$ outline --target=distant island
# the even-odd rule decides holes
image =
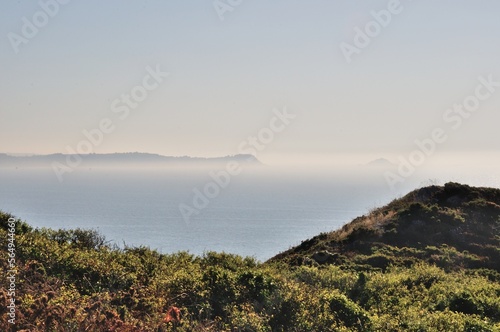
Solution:
[[[0,330],[5,331],[253,331],[303,332],[308,331],[500,331],[500,189],[472,187],[456,183],[448,183],[443,186],[431,186],[418,189],[345,225],[340,229],[309,239],[263,263],[256,260],[226,253],[207,252],[201,257],[184,252],[163,254],[145,247],[128,247],[121,249],[111,246],[97,231],[36,229],[9,214],[0,212],[1,266],[0,296],[4,305],[0,309]],[[17,319],[15,328],[8,322],[13,316]],[[12,290],[16,300],[12,305]]]
[[[389,159],[383,158],[379,158],[374,160],[373,160],[366,164],[364,165],[369,167],[386,168],[393,168],[397,166],[388,160]]]
[[[67,164],[69,160],[81,160],[81,165],[88,167],[95,167],[104,165],[109,166],[142,166],[146,165],[157,166],[164,166],[180,164],[196,165],[225,163],[231,161],[236,161],[241,164],[249,164],[256,165],[261,164],[255,156],[247,154],[239,154],[221,157],[214,157],[210,158],[183,156],[165,156],[157,154],[133,152],[127,153],[91,154],[75,155],[67,154],[29,155],[17,156],[4,153],[0,153],[0,168],[46,167],[52,167],[53,163]]]

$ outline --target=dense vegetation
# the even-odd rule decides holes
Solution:
[[[90,230],[62,230],[34,229],[24,222],[16,222],[16,254],[18,273],[16,277],[16,324],[13,328],[7,319],[7,248],[8,214],[0,213],[0,241],[1,249],[0,330],[59,331],[372,331],[500,331],[500,189],[476,188],[451,183],[442,187],[434,186],[417,190],[346,225],[342,229],[310,239],[264,263],[230,254],[209,252],[199,258],[184,252],[165,255],[144,247],[119,249],[109,246],[97,232]]]

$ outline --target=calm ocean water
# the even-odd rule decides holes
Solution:
[[[193,205],[193,189],[203,190],[205,184],[212,180],[206,171],[154,170],[80,170],[67,175],[63,183],[59,183],[52,170],[19,169],[15,170],[0,170],[0,209],[11,213],[37,227],[64,228],[96,228],[110,241],[120,246],[127,245],[133,246],[144,245],[168,253],[184,250],[197,254],[213,250],[255,257],[260,260],[265,260],[294,245],[321,232],[333,230],[376,207],[384,204],[419,185],[421,180],[414,178],[396,191],[390,189],[379,174],[340,174],[329,172],[307,176],[302,173],[286,173],[269,171],[247,172],[232,178],[230,184],[216,197],[210,199],[209,205],[186,223],[179,210],[179,203]],[[487,178],[470,184],[483,185],[482,181],[497,187],[499,183]],[[442,181],[461,180],[456,177]]]

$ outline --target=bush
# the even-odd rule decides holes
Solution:
[[[85,230],[78,228],[74,230],[59,230],[55,231],[49,230],[44,230],[47,234],[48,238],[55,241],[60,245],[64,244],[68,244],[73,247],[79,249],[98,249],[105,246],[105,238],[102,234],[95,230]]]
[[[361,331],[366,331],[369,326],[369,317],[366,311],[365,311],[355,303],[350,300],[344,295],[333,292],[330,299],[329,304],[330,309],[338,321],[338,322],[347,327],[354,327]]]

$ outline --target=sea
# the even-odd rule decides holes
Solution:
[[[37,228],[68,229],[82,228],[98,230],[111,245],[120,247],[145,246],[166,254],[184,251],[197,255],[210,251],[223,252],[253,257],[260,261],[264,261],[322,232],[332,231],[380,206],[384,205],[418,187],[452,181],[481,186],[500,187],[500,173],[493,168],[486,174],[477,171],[453,173],[448,172],[412,175],[394,187],[389,186],[382,171],[359,166],[346,170],[291,170],[270,168],[260,169],[245,169],[239,174],[217,180],[207,169],[140,169],[82,168],[66,175],[61,183],[51,169],[0,169],[0,210],[10,213]]]

